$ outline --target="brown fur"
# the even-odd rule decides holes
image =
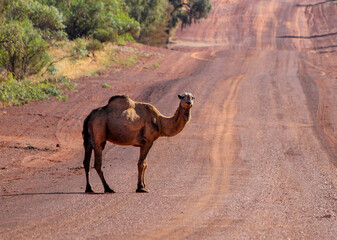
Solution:
[[[116,95],[111,98],[106,106],[93,110],[85,120],[83,127],[83,135],[85,152],[84,165],[87,181],[86,192],[93,192],[89,180],[89,175],[90,161],[92,150],[94,150],[95,156],[95,168],[101,179],[104,186],[105,192],[114,192],[108,185],[105,180],[102,170],[102,152],[107,141],[120,145],[132,145],[140,148],[140,155],[138,163],[138,183],[137,192],[148,192],[145,185],[144,176],[147,165],[147,155],[155,140],[162,136],[172,137],[179,133],[190,119],[191,108],[193,105],[194,96],[188,92],[178,97],[181,101],[174,115],[170,118],[164,116],[152,105],[147,103],[135,102],[127,96],[123,95]]]

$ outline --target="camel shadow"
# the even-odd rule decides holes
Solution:
[[[34,192],[32,193],[22,193],[8,194],[4,194],[0,196],[3,197],[12,197],[29,196],[46,195],[102,195],[105,193],[96,192],[88,194],[89,193],[81,192]]]

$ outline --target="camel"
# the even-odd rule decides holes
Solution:
[[[85,154],[83,162],[86,176],[86,193],[94,193],[89,182],[89,172],[92,150],[94,150],[95,161],[94,166],[103,184],[105,193],[114,193],[105,180],[102,169],[102,153],[107,141],[119,145],[131,145],[136,147],[140,147],[140,154],[138,162],[138,180],[136,192],[149,192],[144,180],[145,172],[147,165],[147,156],[155,140],[162,136],[170,137],[174,136],[181,132],[191,117],[191,109],[193,105],[195,97],[190,93],[185,93],[182,95],[178,95],[180,102],[175,114],[170,118],[163,115],[152,105],[148,103],[136,102],[126,95],[116,95],[111,97],[106,106],[93,110],[84,121],[83,130],[83,135]]]

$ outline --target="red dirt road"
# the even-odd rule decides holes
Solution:
[[[159,51],[164,57],[159,59],[156,53],[150,61],[162,61],[158,69],[130,69],[120,72],[108,72],[103,76],[78,79],[78,92],[71,94],[67,102],[48,101],[31,103],[25,106],[0,109],[0,213],[0,239],[337,239],[337,56],[337,13],[336,2],[322,3],[315,1],[289,1],[213,0],[213,9],[208,19],[183,31],[177,31],[171,50],[147,48],[147,51]],[[178,104],[177,94],[189,91],[196,95],[191,121],[177,137],[158,139],[149,153],[146,179],[151,192],[147,194],[136,194],[138,148],[117,146],[109,144],[103,153],[103,162],[106,179],[117,194],[84,194],[85,178],[82,166],[83,155],[81,129],[83,120],[92,109],[106,104],[112,94],[126,93],[136,100],[150,102],[166,115],[172,115]],[[91,169],[92,184],[97,193],[102,193],[103,189],[96,172]],[[102,83],[113,85],[114,89],[102,89]]]

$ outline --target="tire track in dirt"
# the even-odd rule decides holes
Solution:
[[[328,36],[320,38],[313,38],[309,40],[316,54],[308,53],[302,61],[303,76],[305,77],[304,83],[310,81],[316,85],[318,94],[317,109],[312,109],[314,121],[317,121],[319,127],[315,129],[317,133],[321,138],[323,146],[330,145],[327,149],[332,155],[332,158],[336,158],[337,154],[337,150],[336,125],[333,120],[335,107],[333,105],[336,100],[333,88],[334,85],[332,79],[335,78],[334,64],[336,57],[331,54],[333,50],[322,52],[320,52],[320,49],[332,49],[335,45],[337,37],[335,36]],[[303,8],[306,14],[309,28],[307,36],[318,35],[324,33],[335,31],[335,25],[330,23],[337,21],[336,13],[337,11],[335,3],[326,2],[319,4],[314,4],[308,5]],[[310,98],[310,95],[308,95],[311,90],[306,90],[307,97]],[[331,161],[336,165],[337,164],[336,160]],[[326,64],[322,65],[322,60]],[[311,77],[308,75],[314,75]]]
[[[202,213],[211,214],[216,212],[217,208],[222,206],[220,204],[229,187],[228,176],[230,173],[232,163],[237,156],[237,141],[235,134],[234,118],[236,114],[237,110],[235,103],[237,99],[240,83],[244,78],[244,74],[226,79],[226,83],[229,88],[228,93],[219,112],[216,111],[210,115],[206,112],[202,112],[199,114],[210,116],[205,121],[215,125],[211,135],[206,137],[208,139],[213,139],[210,144],[211,149],[208,149],[208,145],[198,150],[201,152],[209,152],[209,164],[202,167],[203,171],[208,173],[210,177],[208,180],[207,192],[200,196],[192,196],[186,199],[185,203],[189,205],[188,210],[182,217],[178,217],[169,227],[161,228],[147,237],[153,239],[183,238],[194,234],[196,230],[195,226],[201,226],[202,229],[215,223],[213,219],[206,219],[198,217]],[[218,91],[223,91],[224,85],[216,83]],[[232,221],[226,220],[220,220],[228,225]],[[213,90],[212,94],[216,94]],[[216,114],[217,118],[213,118]]]
[[[239,160],[238,154],[240,145],[237,129],[238,127],[235,123],[234,119],[237,113],[237,108],[236,103],[241,83],[247,77],[242,74],[240,75],[232,77],[226,80],[231,82],[228,95],[224,103],[223,109],[220,114],[221,118],[216,122],[223,122],[215,128],[214,137],[214,142],[212,143],[211,156],[212,157],[211,166],[216,168],[212,178],[212,183],[210,187],[213,196],[209,196],[206,200],[201,199],[202,204],[204,201],[205,205],[201,205],[198,211],[201,212],[205,211],[217,213],[223,206],[223,199],[229,191],[230,185],[230,179],[233,169],[233,163],[237,164]],[[225,229],[235,222],[235,219],[212,217],[207,221],[199,224],[208,231],[219,231],[219,229]],[[197,237],[202,232],[195,232],[195,228],[188,235]]]
[[[318,130],[318,136],[321,131],[324,136],[322,140],[325,146],[324,141],[326,140],[330,146],[330,150],[333,152],[333,156],[337,156],[337,140],[335,136],[335,128],[330,119],[331,117],[331,113],[329,109],[331,106],[330,93],[331,89],[329,89],[326,83],[326,71],[327,70],[315,65],[308,59],[304,59],[301,64],[303,69],[301,73],[303,76],[307,76],[310,72],[316,72],[320,75],[312,79],[305,81],[311,81],[315,83],[317,87],[318,100],[316,109],[312,109],[312,111],[315,111],[313,117],[314,121],[316,121],[320,129],[315,129]],[[306,93],[309,97],[309,91],[305,87]],[[335,165],[337,164],[335,160],[332,161]],[[308,70],[304,67],[307,66]]]
[[[256,20],[254,20],[256,28],[257,28],[256,39],[256,49],[275,49],[276,44],[275,39],[275,38],[268,36],[265,35],[267,34],[271,34],[271,36],[276,36],[277,25],[278,21],[277,17],[275,15],[276,10],[278,6],[276,2],[274,1],[269,1],[268,5],[265,1],[260,1],[257,8],[258,10],[257,16]],[[272,30],[270,30],[270,26],[271,24],[273,25]],[[270,40],[272,42],[266,42],[266,40]],[[264,29],[269,29],[268,32]]]

